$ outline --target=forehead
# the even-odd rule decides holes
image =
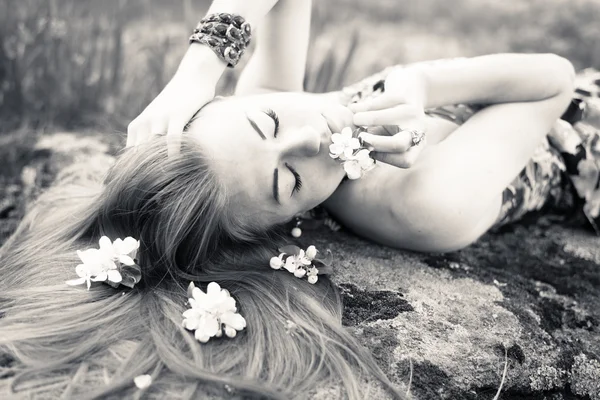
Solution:
[[[241,218],[243,222],[257,224],[261,226],[271,226],[277,223],[283,222],[283,216],[276,212],[278,205],[272,197],[273,173],[275,166],[271,167],[261,154],[262,139],[251,126],[246,115],[246,111],[253,108],[260,109],[258,104],[246,98],[238,98],[232,97],[216,101],[206,106],[190,126],[188,132],[200,145],[210,168],[225,187],[236,217]]]

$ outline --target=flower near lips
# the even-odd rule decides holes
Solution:
[[[224,331],[226,336],[232,338],[236,336],[237,332],[243,330],[246,326],[246,321],[237,311],[235,299],[231,297],[228,291],[222,288],[215,282],[208,283],[206,293],[199,289],[191,282],[188,288],[188,302],[191,308],[187,310],[183,313],[183,327],[188,330],[195,330],[194,336],[200,343],[205,343],[213,337],[221,337]]]
[[[334,159],[340,160],[349,180],[354,180],[360,178],[368,171],[372,169],[375,165],[375,160],[370,157],[370,150],[366,148],[358,137],[362,132],[366,132],[366,128],[360,127],[353,132],[350,127],[342,128],[342,133],[333,133],[332,138],[333,144],[330,145],[330,156]]]
[[[135,265],[134,259],[140,242],[129,236],[123,240],[119,238],[113,242],[106,236],[102,236],[99,242],[99,249],[78,250],[77,253],[82,263],[76,266],[76,273],[80,278],[67,281],[67,285],[78,285],[86,283],[89,291],[92,282],[104,282],[115,287],[121,284],[131,287],[141,280],[141,273],[139,267]]]
[[[347,175],[350,180],[354,180],[359,178],[366,172],[372,169],[375,165],[375,161],[370,156],[370,151],[366,149],[360,149],[357,153],[346,160],[343,164],[344,169]]]
[[[346,160],[354,154],[354,151],[360,148],[360,142],[357,137],[353,137],[353,133],[350,127],[346,127],[342,129],[341,133],[333,133],[331,137],[332,143],[329,147],[330,156],[335,159]]]

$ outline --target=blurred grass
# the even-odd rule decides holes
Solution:
[[[187,37],[196,20],[205,13],[209,1],[175,0],[168,2],[156,0],[0,0],[0,133],[29,128],[35,129],[92,127],[108,131],[123,131],[129,121],[139,113],[164,86],[174,71],[187,46]],[[558,53],[572,60],[578,69],[588,66],[600,67],[600,0],[581,0],[570,2],[559,0],[455,0],[450,2],[443,0],[380,0],[374,3],[355,0],[315,1],[311,46],[305,84],[307,90],[321,92],[336,89],[391,64],[427,59],[510,51]],[[226,73],[217,90],[223,94],[231,94],[241,67]]]

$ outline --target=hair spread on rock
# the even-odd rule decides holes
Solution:
[[[228,211],[229,196],[207,167],[200,148],[185,135],[180,156],[168,157],[161,137],[140,148],[122,152],[103,183],[71,178],[42,195],[0,252],[0,358],[8,361],[0,384],[21,395],[74,398],[135,397],[145,396],[195,398],[202,392],[247,398],[307,398],[317,387],[340,386],[349,399],[364,399],[370,386],[365,381],[377,382],[396,398],[406,397],[387,379],[370,354],[341,324],[342,302],[334,285],[324,276],[314,285],[269,267],[269,259],[276,251],[279,236],[272,232],[261,232],[242,226]],[[142,269],[142,281],[132,289],[97,283],[89,290],[67,286],[64,281],[72,278],[78,261],[76,250],[96,246],[101,234],[114,238],[132,236],[140,240],[138,262]],[[202,287],[213,280],[232,293],[248,326],[233,339],[216,339],[202,345],[182,325],[182,313],[187,307],[186,287],[191,280]],[[153,383],[146,389],[138,389],[132,380],[140,374],[151,374]]]

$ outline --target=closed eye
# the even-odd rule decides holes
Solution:
[[[274,138],[276,138],[279,130],[279,118],[275,111],[271,109],[267,109],[265,112],[269,117],[273,119],[275,125],[274,134]]]
[[[287,163],[285,163],[285,165],[290,171],[293,175],[295,179],[295,184],[291,194],[290,197],[295,193],[296,193],[301,189],[302,185],[302,180],[300,176],[294,168]]]

